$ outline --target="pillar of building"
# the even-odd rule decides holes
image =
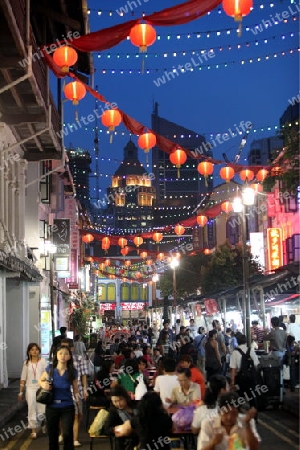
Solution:
[[[16,278],[6,278],[6,298],[9,309],[6,314],[6,326],[9,333],[7,336],[7,353],[13,357],[8,358],[7,365],[8,374],[9,378],[16,378],[20,377],[23,362],[26,356],[26,350],[29,343],[29,296],[28,283]]]
[[[8,345],[7,340],[6,308],[6,281],[5,274],[0,275],[0,388],[4,388],[8,387],[7,359],[7,347]]]

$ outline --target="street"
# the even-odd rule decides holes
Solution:
[[[259,417],[258,430],[262,440],[259,450],[294,450],[299,448],[299,427],[298,418],[286,411],[280,409],[276,410],[270,410],[259,413]],[[26,423],[26,410],[22,410],[16,417],[0,430],[0,449],[7,450],[48,450],[48,438],[40,433],[38,438],[34,441],[30,438],[30,434],[29,430],[23,428]],[[79,440],[82,444],[81,450],[89,450],[89,436],[84,430],[83,420]],[[109,440],[95,440],[93,449],[97,450],[101,447],[102,450],[109,450]],[[14,433],[13,437],[10,436]]]

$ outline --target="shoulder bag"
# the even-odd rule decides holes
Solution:
[[[49,405],[53,403],[53,392],[52,390],[50,391],[43,389],[41,387],[37,390],[36,395],[36,400],[37,402],[45,405]],[[52,379],[53,371],[53,366],[52,366],[49,372],[49,378]]]

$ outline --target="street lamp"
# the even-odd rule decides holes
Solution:
[[[173,270],[173,305],[175,309],[175,319],[176,321],[176,317],[177,299],[177,295],[176,276],[176,267],[180,266],[179,265],[179,262],[177,258],[175,257],[174,257],[171,259],[170,266]]]
[[[242,250],[243,272],[243,308],[244,322],[247,340],[247,344],[250,348],[251,343],[251,339],[250,316],[251,312],[250,303],[250,293],[249,280],[250,272],[249,259],[247,253],[246,236],[247,238],[246,221],[246,210],[245,212],[247,206],[253,206],[255,201],[255,190],[249,187],[244,187],[241,192],[242,196],[236,197],[233,201],[233,212],[241,214],[242,224],[241,236],[242,242]]]

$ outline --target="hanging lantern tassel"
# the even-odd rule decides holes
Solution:
[[[238,32],[238,37],[241,37],[242,35],[242,19],[239,19],[241,20],[237,19],[238,20],[239,20],[239,21]]]
[[[113,134],[115,129],[113,126],[109,128],[110,136],[110,144],[112,144],[113,140]]]
[[[180,169],[181,165],[179,164],[176,165],[177,169],[177,177],[179,180],[180,176]]]

